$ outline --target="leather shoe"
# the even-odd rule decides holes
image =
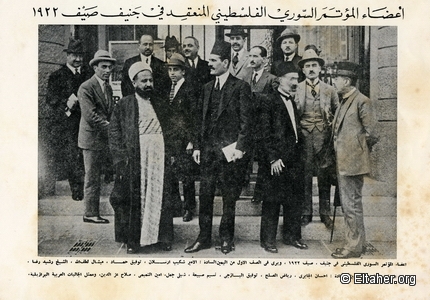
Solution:
[[[139,252],[140,247],[136,245],[127,245],[127,254],[135,254]]]
[[[223,241],[222,245],[221,246],[221,252],[225,254],[227,254],[232,251],[234,250],[234,243],[232,242]]]
[[[321,222],[324,223],[325,227],[330,230],[333,229],[334,224],[332,220],[329,216],[323,215],[321,215],[320,218],[321,218]]]
[[[189,210],[185,210],[185,212],[183,216],[183,222],[187,222],[191,221],[193,217],[193,213]]]
[[[304,226],[308,225],[311,221],[312,223],[312,216],[310,215],[303,215],[301,219],[301,225]]]
[[[105,224],[109,223],[109,220],[106,219],[99,216],[95,217],[88,217],[84,216],[83,219],[84,222],[90,223]]]
[[[356,258],[359,258],[361,255],[361,253],[358,253],[350,251],[346,249],[341,249],[337,248],[335,252],[331,254],[332,257],[338,259]]]
[[[276,246],[272,245],[265,245],[264,243],[260,243],[260,246],[266,251],[270,253],[278,253],[278,250]]]
[[[294,247],[302,250],[307,249],[308,249],[307,243],[306,245],[303,241],[299,240],[289,241],[284,240],[283,243],[287,245],[290,245]]]
[[[210,243],[202,243],[198,241],[195,242],[195,243],[188,247],[183,251],[186,253],[194,253],[204,249],[209,249],[211,247]]]

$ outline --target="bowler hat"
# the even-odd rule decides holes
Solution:
[[[116,59],[112,58],[107,50],[99,50],[94,54],[94,58],[89,62],[90,67],[97,63],[101,61],[109,61],[113,63],[116,63]]]
[[[321,67],[324,66],[324,60],[318,56],[314,49],[310,48],[311,49],[307,49],[303,54],[302,59],[298,62],[298,66],[301,68],[303,68],[304,64],[308,61],[318,61]]]
[[[232,27],[230,32],[225,34],[225,36],[229,37],[234,36],[242,36],[244,38],[248,37],[248,33],[245,32],[241,27],[237,26],[233,27]]]
[[[290,61],[285,62],[285,60],[277,65],[274,72],[277,77],[281,77],[288,73],[298,73],[298,70],[294,63]]]
[[[177,40],[175,36],[169,37],[168,35],[165,40],[165,43],[163,47],[166,49],[173,48],[177,48],[181,45],[180,44]]]
[[[129,77],[133,82],[134,77],[139,73],[145,70],[147,70],[151,72],[152,74],[152,70],[150,66],[144,62],[140,61],[131,65],[128,72]]]
[[[84,50],[83,45],[81,40],[70,39],[68,46],[68,47],[63,50],[65,52],[69,54],[70,53],[80,54],[84,53]]]
[[[359,75],[359,65],[349,61],[341,61],[339,62],[335,62],[333,66],[333,75],[336,76],[344,76],[352,78],[357,78]]]
[[[276,42],[279,43],[286,38],[293,37],[295,41],[297,44],[300,40],[300,36],[295,30],[288,28],[286,28],[277,39]]]
[[[182,68],[183,69],[185,69],[186,65],[185,63],[185,59],[182,55],[178,53],[173,53],[168,63],[166,64],[169,66],[178,66]]]
[[[212,49],[211,54],[214,54],[219,56],[222,58],[226,58],[230,59],[231,46],[230,43],[227,42],[223,40],[216,40]]]

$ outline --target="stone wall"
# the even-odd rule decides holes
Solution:
[[[383,194],[390,196],[395,196],[397,187],[397,85],[397,55],[398,51],[397,42],[397,27],[370,27],[370,98],[374,101],[379,124],[380,140],[376,146],[372,158],[375,167],[374,174],[377,179],[384,182],[386,189]]]

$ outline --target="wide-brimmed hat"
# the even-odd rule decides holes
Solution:
[[[115,63],[116,63],[116,59],[112,58],[107,50],[99,50],[94,54],[94,58],[89,62],[90,67],[97,63],[101,61],[109,61]]]
[[[325,62],[324,61],[323,59],[319,57],[315,51],[316,50],[309,48],[311,49],[307,49],[303,54],[302,59],[298,62],[298,66],[301,68],[303,68],[304,64],[308,61],[318,61],[318,62],[322,68],[323,67]]]
[[[281,77],[288,73],[298,73],[299,71],[292,61],[283,61],[277,65],[274,71],[275,74],[274,75],[278,77]]]
[[[244,38],[248,37],[248,33],[244,31],[241,27],[235,26],[236,27],[232,27],[230,32],[225,34],[225,36],[229,37],[234,36],[242,36]]]
[[[186,68],[185,59],[181,54],[177,53],[173,53],[168,63],[166,64],[169,66],[178,66],[184,69]]]
[[[228,58],[230,59],[231,48],[231,44],[230,43],[223,40],[216,40],[212,49],[211,54],[214,54],[219,56],[223,58]]]
[[[167,49],[175,47],[176,48],[177,48],[181,45],[180,44],[177,40],[175,36],[169,37],[168,35],[165,40],[165,44],[164,44],[163,48]]]
[[[356,78],[359,77],[360,71],[360,66],[355,63],[348,61],[343,61],[339,62],[335,62],[332,67],[333,71],[332,75],[335,76],[344,76],[352,78]]]
[[[286,28],[277,39],[276,42],[279,43],[286,38],[293,37],[296,43],[298,43],[299,42],[301,37],[300,36],[295,30],[288,28]]]
[[[70,39],[68,46],[68,47],[63,50],[63,51],[67,53],[82,54],[84,53],[84,50],[83,45],[81,40]]]
[[[145,70],[147,70],[151,72],[152,74],[152,69],[147,63],[140,61],[139,61],[130,66],[128,73],[130,80],[132,80],[133,82],[134,77],[139,73]]]

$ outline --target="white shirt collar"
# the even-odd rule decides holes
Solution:
[[[146,63],[147,58],[148,60],[147,64],[150,65],[151,63],[152,55],[148,56],[146,56],[142,54],[140,54],[141,60],[141,61]]]
[[[177,82],[176,81],[175,90],[175,96],[184,82],[186,80],[183,78],[181,79]]]
[[[193,60],[192,59],[188,59],[188,61],[190,65],[191,67],[192,65],[192,61],[194,61],[195,68],[196,67],[197,67],[199,56],[195,56],[197,57]]]
[[[104,92],[105,86],[104,88],[105,81],[100,78],[95,74],[94,75],[95,77],[99,83],[104,94]]]
[[[258,71],[253,71],[252,78],[251,80],[253,80],[253,79],[256,73],[257,75],[258,73],[257,77],[257,81],[261,78],[263,71],[264,73],[264,68],[262,68]]]
[[[245,50],[243,47],[240,51],[236,52],[237,51],[231,51],[231,59],[233,59],[233,58],[236,54],[237,53],[238,53],[238,58],[240,61],[243,56],[245,51]]]
[[[285,55],[284,53],[284,61],[291,61],[293,60],[295,55],[297,54],[295,52],[290,55]]]
[[[73,74],[76,74],[76,69],[77,69],[80,74],[81,72],[81,67],[76,68],[70,65],[71,64],[66,63],[66,66],[71,70]]]
[[[227,79],[230,73],[227,70],[225,73],[215,78],[219,80],[220,90],[221,90]]]

